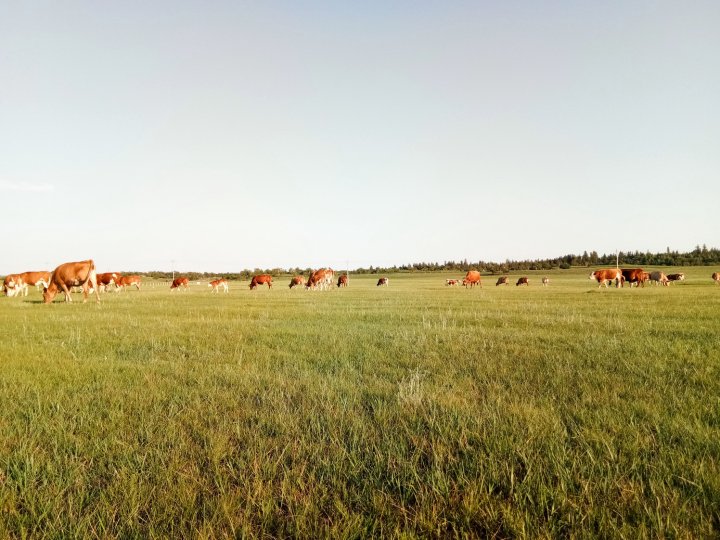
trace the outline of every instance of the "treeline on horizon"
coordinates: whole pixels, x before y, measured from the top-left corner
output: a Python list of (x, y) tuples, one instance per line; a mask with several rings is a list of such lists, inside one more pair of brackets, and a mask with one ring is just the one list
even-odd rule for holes
[[(561, 270), (580, 267), (615, 265), (616, 257), (615, 253), (599, 255), (595, 250), (589, 253), (585, 251), (582, 255), (568, 255), (547, 259), (513, 261), (509, 260), (501, 263), (482, 261), (446, 261), (442, 263), (431, 263), (423, 262), (391, 267), (379, 267), (357, 268), (351, 271), (352, 274), (372, 274), (395, 273), (431, 272), (447, 271), (452, 272), (464, 272), (473, 269), (492, 274), (502, 274), (514, 271), (551, 270)], [(631, 251), (618, 253), (620, 266), (703, 266), (720, 264), (720, 249), (703, 246), (684, 253), (668, 249), (662, 253)], [(295, 267), (293, 268), (245, 269), (239, 272), (223, 273), (199, 272), (175, 272), (175, 276), (183, 275), (191, 280), (199, 280), (221, 276), (231, 280), (248, 280), (254, 275), (264, 273), (275, 276), (284, 275), (300, 275), (307, 276), (316, 269)], [(149, 272), (123, 272), (127, 274), (138, 274), (157, 279), (171, 279), (174, 272), (160, 271)], [(342, 274), (343, 269), (335, 269)]]

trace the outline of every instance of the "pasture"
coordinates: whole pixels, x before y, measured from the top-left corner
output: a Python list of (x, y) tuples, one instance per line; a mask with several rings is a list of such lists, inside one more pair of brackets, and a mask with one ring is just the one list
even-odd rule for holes
[(289, 278), (275, 278), (274, 288), (249, 291), (248, 282), (230, 283), (230, 294), (211, 295), (206, 284), (171, 294), (169, 284), (102, 296), (102, 303), (44, 305), (34, 289), (27, 298), (0, 298), (0, 432), (0, 537), (333, 537), (711, 537), (720, 535), (720, 288), (710, 280), (711, 268), (683, 268), (688, 280), (671, 286), (599, 290), (588, 278), (589, 269), (548, 272), (552, 285), (540, 286), (541, 273), (528, 272), (530, 285), (495, 286), (496, 276), (483, 275), (483, 289), (446, 288), (444, 280), (461, 274), (390, 274), (389, 287), (375, 287), (378, 276), (351, 276), (348, 288), (322, 292), (288, 289)]

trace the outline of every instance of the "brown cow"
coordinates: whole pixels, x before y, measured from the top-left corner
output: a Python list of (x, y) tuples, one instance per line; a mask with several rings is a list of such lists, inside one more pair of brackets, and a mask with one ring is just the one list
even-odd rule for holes
[(376, 286), (389, 286), (389, 279), (386, 277), (380, 277), (378, 281)]
[(219, 278), (221, 279), (214, 280), (209, 282), (208, 286), (211, 287), (211, 293), (219, 293), (219, 289), (222, 288), (224, 289), (224, 293), (229, 293), (229, 287), (226, 278)]
[(305, 284), (305, 280), (303, 276), (295, 276), (291, 278), (291, 283), (290, 281), (289, 288), (291, 289), (296, 286), (304, 285)]
[(347, 287), (348, 285), (348, 278), (347, 274), (343, 275), (340, 275), (338, 279), (337, 285), (338, 289), (340, 287)]
[(105, 273), (97, 274), (97, 283), (100, 292), (104, 292), (109, 285), (114, 284), (117, 286), (116, 280), (121, 277), (121, 274), (113, 272), (109, 273)]
[(270, 290), (272, 283), (272, 276), (268, 274), (262, 274), (260, 275), (253, 276), (249, 287), (252, 290), (256, 289), (258, 285), (266, 284)]
[(7, 296), (20, 295), (28, 296), (28, 286), (34, 286), (46, 288), (50, 282), (51, 273), (47, 271), (33, 271), (16, 274), (7, 275), (3, 286), (3, 290)]
[(589, 279), (598, 281), (600, 287), (604, 284), (607, 289), (609, 282), (615, 281), (616, 287), (620, 287), (620, 283), (622, 279), (622, 272), (618, 269), (604, 269), (598, 270), (590, 274)]
[(100, 299), (97, 285), (95, 267), (93, 260), (85, 260), (87, 261), (64, 263), (57, 267), (52, 273), (48, 287), (45, 288), (43, 293), (44, 303), (51, 303), (60, 288), (65, 294), (65, 302), (72, 302), (69, 288), (74, 287), (81, 286), (84, 297), (84, 302), (87, 302), (89, 286), (94, 289), (98, 304)]
[(471, 270), (467, 272), (466, 276), (463, 281), (463, 284), (466, 288), (469, 284), (470, 288), (478, 285), (482, 288), (481, 276), (479, 271)]
[(516, 285), (517, 286), (524, 285), (529, 286), (529, 279), (526, 277), (520, 277), (517, 282)]
[(499, 277), (496, 283), (496, 286), (503, 285), (509, 285), (509, 278), (506, 276), (501, 276), (503, 277)]
[(715, 282), (715, 283), (720, 285), (720, 272), (716, 272), (712, 274), (712, 278)]
[(135, 285), (138, 291), (141, 287), (141, 277), (136, 275), (131, 276), (119, 276), (115, 282), (118, 291), (124, 291), (125, 287)]
[(182, 290), (186, 291), (189, 287), (189, 281), (187, 277), (178, 277), (173, 280), (170, 289), (172, 291), (178, 289), (183, 286)]
[(624, 281), (630, 283), (631, 288), (633, 285), (640, 286), (644, 286), (644, 275), (645, 273), (642, 268), (636, 268), (634, 269), (621, 269), (622, 278), (621, 281), (621, 287), (624, 286)]
[(312, 273), (306, 284), (306, 289), (318, 290), (326, 290), (331, 288), (334, 280), (335, 273), (330, 267), (325, 269), (319, 269)]

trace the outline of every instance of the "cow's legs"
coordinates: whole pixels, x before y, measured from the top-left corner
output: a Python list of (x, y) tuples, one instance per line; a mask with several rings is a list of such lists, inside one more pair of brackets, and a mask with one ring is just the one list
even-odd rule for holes
[(69, 290), (65, 283), (61, 283), (61, 288), (63, 291), (65, 295), (65, 300), (66, 304), (68, 302), (72, 303), (72, 298)]

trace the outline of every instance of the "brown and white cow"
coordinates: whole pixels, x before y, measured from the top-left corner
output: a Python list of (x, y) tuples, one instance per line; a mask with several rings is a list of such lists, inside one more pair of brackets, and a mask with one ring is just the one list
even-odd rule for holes
[(109, 273), (101, 273), (96, 276), (99, 292), (104, 292), (110, 285), (115, 284), (117, 288), (117, 279), (122, 275), (113, 271)]
[(714, 272), (711, 277), (716, 284), (720, 285), (720, 272)]
[(7, 296), (21, 295), (28, 296), (28, 287), (33, 286), (47, 288), (50, 282), (51, 273), (47, 271), (32, 271), (18, 274), (13, 274), (6, 276), (5, 281), (3, 286), (3, 290)]
[(253, 277), (249, 286), (251, 290), (256, 289), (258, 285), (268, 284), (267, 285), (270, 290), (272, 284), (272, 276), (268, 274), (261, 274), (253, 276)]
[(172, 291), (178, 289), (183, 288), (182, 290), (186, 291), (189, 287), (189, 281), (187, 277), (177, 277), (172, 281), (170, 289)]
[(474, 287), (474, 286), (478, 285), (482, 288), (481, 276), (479, 271), (471, 270), (467, 272), (462, 284), (466, 287), (470, 286), (470, 288)]
[(446, 286), (457, 286), (460, 284), (460, 280), (456, 279), (446, 279)]
[(95, 266), (93, 260), (87, 260), (85, 261), (64, 263), (59, 266), (52, 272), (49, 285), (45, 288), (43, 293), (44, 303), (51, 303), (60, 289), (65, 293), (65, 302), (72, 302), (70, 291), (70, 287), (82, 287), (85, 303), (88, 297), (88, 288), (93, 287), (98, 304), (100, 300), (96, 278)]
[(520, 277), (516, 283), (516, 286), (524, 285), (529, 286), (529, 278), (527, 277)]
[(496, 283), (496, 286), (503, 285), (509, 285), (510, 281), (508, 277), (506, 276), (502, 276), (500, 277), (499, 277)]
[(224, 289), (224, 293), (229, 293), (229, 288), (227, 280), (224, 277), (219, 279), (215, 280), (209, 282), (208, 286), (211, 287), (211, 293), (219, 293), (219, 289), (222, 288)]
[(642, 268), (637, 268), (633, 269), (621, 269), (622, 277), (621, 282), (621, 286), (624, 286), (624, 282), (630, 283), (630, 286), (644, 286), (645, 281), (644, 276), (645, 273)]
[(118, 291), (124, 291), (126, 286), (127, 287), (132, 285), (136, 286), (137, 290), (141, 290), (141, 284), (142, 280), (140, 276), (134, 275), (130, 276), (120, 276), (116, 279), (115, 284)]
[(386, 277), (380, 277), (378, 281), (376, 286), (389, 286), (389, 279)]
[(339, 276), (338, 280), (337, 285), (338, 288), (343, 287), (347, 287), (348, 285), (348, 278), (347, 274), (344, 274)]
[(655, 271), (650, 273), (650, 280), (656, 285), (660, 284), (664, 286), (668, 286), (668, 278), (663, 272), (659, 271)]
[(300, 286), (305, 284), (305, 280), (303, 276), (294, 276), (293, 278), (292, 276), (289, 286), (290, 290), (291, 289), (296, 286)]
[(676, 274), (671, 274), (667, 275), (667, 278), (669, 282), (680, 281), (684, 281), (685, 279), (685, 274), (683, 273), (674, 273)]
[(550, 280), (548, 277), (544, 276), (542, 279), (542, 284), (544, 287), (549, 285), (550, 284)]
[(325, 268), (323, 269), (319, 269), (312, 273), (306, 284), (306, 289), (319, 290), (326, 290), (331, 288), (334, 281), (335, 272), (330, 268)]
[(622, 272), (618, 269), (600, 269), (602, 270), (597, 270), (590, 274), (589, 279), (598, 281), (600, 287), (604, 284), (607, 289), (609, 282), (615, 281), (617, 287), (619, 287), (622, 279)]

